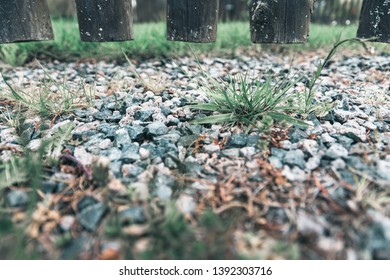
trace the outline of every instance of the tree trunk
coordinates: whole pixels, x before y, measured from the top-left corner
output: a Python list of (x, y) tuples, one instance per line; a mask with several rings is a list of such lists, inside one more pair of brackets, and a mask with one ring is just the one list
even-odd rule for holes
[(218, 20), (219, 0), (196, 0), (198, 1), (190, 0), (168, 0), (167, 7), (167, 39), (174, 41), (181, 41), (201, 43), (216, 41), (217, 28)]
[(133, 39), (133, 31), (132, 24), (133, 26), (132, 4), (131, 0), (76, 0), (77, 8), (77, 12), (81, 39), (82, 41), (95, 42), (125, 41)]
[(312, 7), (312, 0), (281, 0), (277, 1), (271, 0), (252, 0), (250, 6), (251, 37), (253, 43), (303, 43), (307, 41), (309, 30), (309, 25)]
[(49, 13), (48, 6), (45, 0), (0, 0), (0, 43), (6, 43), (30, 41), (34, 41), (53, 40), (53, 33)]

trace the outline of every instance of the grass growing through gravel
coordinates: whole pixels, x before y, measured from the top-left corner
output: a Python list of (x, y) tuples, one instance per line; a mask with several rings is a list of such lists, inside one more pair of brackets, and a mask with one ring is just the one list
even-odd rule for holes
[[(72, 61), (85, 58), (94, 59), (123, 60), (123, 56), (122, 49), (124, 49), (131, 59), (169, 57), (179, 55), (191, 55), (187, 43), (167, 41), (165, 36), (166, 28), (165, 23), (135, 24), (135, 40), (130, 42), (114, 43), (93, 43), (81, 42), (79, 36), (77, 22), (73, 20), (58, 19), (53, 21), (56, 41), (12, 44), (10, 45), (0, 45), (0, 60), (12, 65), (20, 65), (34, 58), (39, 58), (48, 57), (65, 61)], [(245, 22), (234, 22), (230, 23), (220, 23), (218, 31), (218, 39), (216, 43), (210, 44), (190, 44), (197, 51), (205, 53), (212, 53), (218, 55), (234, 55), (239, 48), (248, 48), (259, 51), (269, 49), (269, 45), (260, 46), (251, 44), (250, 39), (249, 23)], [(308, 43), (304, 45), (277, 45), (278, 48), (297, 50), (315, 50), (321, 47), (327, 47), (332, 45), (337, 34), (343, 33), (343, 37), (354, 37), (357, 29), (357, 25), (343, 26), (334, 26), (331, 28), (328, 26), (312, 24), (310, 36)], [(386, 49), (386, 44), (377, 44), (379, 52)]]
[(243, 124), (248, 128), (248, 132), (251, 127), (260, 128), (264, 127), (263, 122), (269, 123), (268, 119), (285, 122), (292, 124), (303, 126), (308, 125), (303, 121), (310, 113), (319, 116), (326, 115), (333, 107), (333, 103), (315, 103), (315, 91), (318, 79), (319, 79), (323, 70), (337, 52), (340, 46), (350, 43), (356, 42), (361, 44), (367, 50), (365, 42), (370, 41), (357, 38), (353, 38), (342, 40), (339, 38), (331, 50), (323, 61), (319, 61), (316, 70), (312, 75), (303, 93), (293, 89), (295, 85), (303, 80), (304, 75), (283, 78), (279, 78), (271, 74), (265, 80), (261, 77), (251, 77), (247, 74), (242, 74), (235, 77), (229, 77), (227, 82), (221, 79), (213, 78), (205, 73), (199, 65), (206, 82), (201, 82), (209, 99), (209, 103), (199, 103), (195, 105), (191, 105), (190, 108), (215, 113), (212, 115), (196, 119), (193, 123), (202, 124), (227, 123), (233, 124)]
[(243, 123), (250, 127), (251, 126), (258, 127), (258, 121), (268, 117), (276, 120), (289, 122), (294, 124), (305, 125), (305, 123), (282, 112), (291, 112), (296, 111), (296, 107), (288, 105), (288, 101), (293, 98), (293, 94), (290, 90), (302, 79), (300, 77), (289, 80), (286, 79), (275, 82), (275, 77), (271, 75), (264, 81), (258, 79), (250, 78), (246, 75), (237, 77), (230, 77), (228, 82), (224, 83), (215, 79), (208, 79), (209, 83), (205, 85), (207, 94), (211, 103), (192, 105), (191, 108), (201, 110), (213, 112), (219, 112), (215, 115), (196, 119), (193, 123), (202, 124), (227, 123), (237, 124), (235, 123)]
[(59, 83), (53, 79), (47, 71), (42, 66), (45, 76), (37, 85), (33, 86), (27, 90), (15, 89), (11, 84), (7, 77), (2, 74), (3, 79), (9, 90), (0, 91), (0, 97), (15, 102), (31, 111), (31, 113), (37, 113), (43, 117), (57, 117), (65, 113), (68, 113), (79, 107), (85, 107), (92, 106), (95, 96), (95, 92), (94, 87), (81, 82), (76, 90), (69, 87), (64, 79), (63, 83)]

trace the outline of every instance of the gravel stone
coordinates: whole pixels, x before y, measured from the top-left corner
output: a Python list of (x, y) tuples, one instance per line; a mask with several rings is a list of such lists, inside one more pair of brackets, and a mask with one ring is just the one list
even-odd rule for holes
[(239, 157), (240, 155), (240, 150), (237, 148), (229, 148), (231, 149), (226, 149), (222, 150), (222, 155), (225, 156), (233, 158)]
[(131, 126), (126, 126), (126, 128), (131, 139), (131, 140), (139, 142), (143, 141), (145, 136), (144, 133), (144, 127), (143, 127), (139, 125), (135, 125)]
[(128, 132), (129, 131), (124, 128), (120, 128), (122, 129), (117, 130), (115, 136), (115, 146), (120, 148), (123, 146), (128, 144), (132, 142)]
[(220, 152), (220, 148), (219, 145), (211, 144), (207, 145), (206, 144), (203, 148), (206, 153), (211, 154), (218, 153)]
[(229, 139), (227, 143), (227, 147), (230, 148), (240, 148), (245, 147), (248, 141), (248, 137), (246, 134), (240, 133), (242, 134), (236, 134), (231, 136)]
[(251, 159), (256, 153), (256, 149), (253, 147), (245, 147), (240, 149), (240, 155), (248, 159)]
[(289, 180), (293, 182), (296, 181), (300, 182), (304, 182), (306, 179), (306, 175), (304, 171), (296, 166), (291, 169), (289, 166), (285, 165), (283, 171), (282, 170), (282, 175), (286, 177)]
[(306, 164), (304, 156), (304, 152), (303, 154), (302, 150), (293, 150), (287, 152), (284, 158), (284, 163), (288, 164), (291, 166), (297, 166), (302, 169), (304, 169)]
[(378, 177), (384, 180), (390, 181), (390, 162), (382, 160), (380, 160), (379, 162), (378, 160), (376, 167), (375, 172)]
[(164, 123), (160, 122), (154, 122), (146, 126), (146, 127), (144, 131), (147, 136), (152, 137), (160, 136), (165, 134), (168, 132), (168, 128), (166, 127)]
[(187, 136), (182, 136), (178, 142), (178, 144), (179, 146), (188, 147), (192, 145), (199, 137), (199, 135), (185, 135)]
[(152, 121), (152, 115), (154, 114), (154, 110), (141, 110), (136, 112), (135, 111), (134, 118), (137, 120), (141, 120), (139, 121), (145, 122)]
[(325, 154), (326, 157), (331, 159), (346, 158), (348, 155), (348, 150), (344, 148), (341, 144), (335, 143), (331, 145), (331, 146), (327, 151)]
[(143, 207), (130, 207), (120, 212), (118, 217), (120, 225), (135, 224), (142, 224), (146, 222), (146, 219)]
[(77, 215), (77, 219), (80, 224), (86, 229), (90, 231), (96, 231), (107, 209), (107, 208), (104, 204), (100, 203), (96, 203), (85, 208), (79, 213)]
[(28, 197), (27, 193), (20, 190), (13, 190), (9, 192), (6, 197), (6, 204), (10, 207), (12, 208), (23, 207), (27, 205), (29, 201), (29, 197)]

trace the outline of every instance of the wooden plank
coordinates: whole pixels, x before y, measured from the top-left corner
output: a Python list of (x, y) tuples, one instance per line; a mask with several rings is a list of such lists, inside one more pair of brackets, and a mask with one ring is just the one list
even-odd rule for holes
[(218, 20), (219, 4), (219, 0), (196, 0), (198, 1), (190, 0), (168, 0), (167, 5), (167, 39), (173, 41), (180, 41), (200, 43), (215, 42), (216, 40)]
[(385, 42), (390, 43), (390, 0), (365, 0), (363, 3), (360, 19), (360, 22), (357, 34), (358, 38), (370, 38), (377, 37), (376, 41), (381, 42)]
[(132, 0), (76, 0), (78, 20), (79, 24), (81, 41), (94, 42), (126, 41), (134, 39), (133, 32), (133, 25), (132, 4)]
[(52, 40), (54, 36), (53, 35), (52, 27), (49, 14), (48, 6), (46, 0), (0, 0), (0, 43), (9, 43), (16, 42), (35, 41)]
[(251, 0), (250, 7), (250, 15), (251, 37), (253, 43), (305, 43), (307, 40), (309, 29), (310, 18), (312, 10), (313, 2), (312, 0)]

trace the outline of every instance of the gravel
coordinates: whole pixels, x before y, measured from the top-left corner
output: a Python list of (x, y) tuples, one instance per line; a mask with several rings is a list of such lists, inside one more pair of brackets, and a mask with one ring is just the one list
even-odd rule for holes
[[(188, 70), (189, 78), (173, 67), (167, 67), (167, 61), (146, 61), (136, 64), (139, 73), (159, 73), (163, 79), (165, 89), (155, 93), (143, 87), (125, 65), (119, 65), (102, 62), (96, 64), (50, 62), (45, 67), (59, 79), (67, 76), (71, 87), (77, 88), (82, 76), (94, 80), (98, 71), (100, 77), (96, 87), (96, 101), (93, 108), (78, 108), (71, 114), (58, 117), (45, 135), (53, 135), (58, 128), (73, 123), (75, 127), (66, 148), (88, 172), (97, 158), (104, 157), (110, 161), (108, 176), (125, 189), (118, 200), (123, 202), (125, 191), (130, 191), (132, 198), (119, 212), (120, 222), (126, 224), (141, 224), (147, 222), (144, 207), (139, 205), (139, 201), (157, 201), (163, 204), (173, 200), (178, 210), (185, 215), (195, 215), (200, 196), (212, 197), (217, 193), (239, 188), (232, 196), (224, 196), (225, 202), (233, 198), (244, 199), (248, 197), (241, 189), (251, 190), (251, 196), (261, 194), (262, 199), (255, 200), (254, 211), (259, 211), (259, 227), (275, 228), (273, 221), (285, 226), (278, 234), (284, 240), (296, 237), (320, 255), (306, 255), (307, 258), (327, 258), (324, 249), (330, 247), (344, 258), (350, 255), (373, 258), (389, 258), (388, 222), (390, 210), (389, 205), (381, 204), (382, 210), (366, 205), (366, 200), (358, 201), (355, 196), (356, 186), (367, 183), (367, 198), (371, 198), (372, 190), (388, 190), (390, 183), (390, 101), (389, 56), (380, 54), (371, 56), (346, 56), (329, 64), (322, 75), (316, 94), (316, 102), (328, 100), (336, 103), (334, 109), (322, 116), (309, 115), (309, 120), (313, 125), (308, 127), (276, 125), (270, 132), (252, 131), (249, 135), (245, 133), (247, 127), (216, 125), (194, 125), (190, 122), (204, 113), (186, 107), (193, 102), (208, 100), (206, 95), (196, 84), (199, 74), (198, 67), (192, 58), (182, 58), (176, 63)], [(246, 56), (234, 59), (202, 59), (202, 65), (211, 75), (223, 78), (249, 70), (262, 76), (271, 68), (278, 74), (289, 68), (284, 59), (271, 55), (259, 58)], [(78, 202), (76, 222), (88, 231), (97, 231), (105, 215), (116, 202), (112, 201), (110, 206), (102, 202), (110, 186), (103, 186), (104, 195)], [(9, 148), (1, 151), (1, 160), (10, 159), (10, 149), (23, 150), (15, 129), (0, 125), (0, 146)], [(11, 83), (17, 83), (23, 75), (27, 81), (37, 81), (42, 74), (40, 68), (32, 66), (28, 68), (18, 68), (5, 72)], [(12, 189), (6, 195), (6, 205), (11, 208), (27, 206), (29, 198), (25, 191)], [(60, 180), (48, 180), (41, 186), (44, 194), (60, 193), (75, 176), (71, 175)], [(24, 137), (32, 140), (29, 147), (33, 150), (37, 150), (45, 134), (31, 125), (24, 130)], [(319, 56), (309, 54), (302, 62), (292, 66), (293, 70), (308, 74)], [(59, 224), (63, 231), (69, 231), (75, 222), (67, 212)], [(124, 89), (116, 89), (109, 96), (106, 90), (119, 81)], [(352, 213), (353, 209), (360, 209), (354, 218), (342, 219)], [(303, 91), (304, 83), (297, 83), (295, 90)], [(67, 170), (53, 170), (54, 174), (66, 174)], [(324, 202), (332, 200), (330, 208), (324, 208)], [(290, 210), (276, 209), (274, 205), (282, 205)], [(0, 90), (7, 86), (0, 81)], [(209, 186), (219, 186), (212, 192)], [(211, 204), (219, 206), (217, 198)], [(370, 209), (370, 222), (366, 210)], [(60, 189), (58, 181), (64, 184)]]

